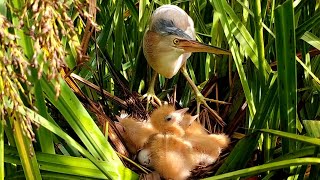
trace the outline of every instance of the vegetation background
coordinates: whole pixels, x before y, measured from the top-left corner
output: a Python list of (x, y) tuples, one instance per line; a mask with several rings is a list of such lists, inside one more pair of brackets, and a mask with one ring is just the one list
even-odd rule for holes
[[(231, 105), (210, 104), (227, 123), (227, 127), (220, 127), (206, 110), (202, 109), (199, 119), (210, 132), (226, 132), (233, 138), (232, 143), (213, 166), (197, 169), (194, 173), (194, 178), (220, 179), (246, 177), (257, 179), (318, 179), (320, 164), (319, 152), (320, 142), (320, 79), (320, 9), (320, 0), (196, 0), (159, 1), (137, 0), (89, 0), (85, 1), (75, 0), (0, 0), (0, 118), (0, 179), (138, 179), (139, 175), (149, 172), (131, 160), (115, 128), (115, 116), (122, 110), (141, 118), (146, 118), (145, 102), (141, 102), (138, 97), (146, 92), (151, 73), (141, 49), (143, 35), (147, 27), (150, 16), (155, 8), (168, 3), (177, 5), (185, 10), (194, 20), (198, 40), (216, 46), (231, 50), (232, 54), (231, 58), (202, 53), (194, 53), (189, 59), (187, 65), (192, 78), (206, 96), (231, 103)], [(174, 102), (178, 106), (195, 108), (194, 98), (186, 81), (178, 75), (171, 79), (165, 79), (159, 75), (155, 93), (163, 100)]]

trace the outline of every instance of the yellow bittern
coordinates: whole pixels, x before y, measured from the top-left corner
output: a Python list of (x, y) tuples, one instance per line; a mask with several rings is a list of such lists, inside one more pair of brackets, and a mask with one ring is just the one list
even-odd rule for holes
[(142, 97), (147, 99), (148, 102), (153, 100), (161, 106), (161, 101), (156, 96), (154, 90), (155, 81), (158, 73), (167, 78), (171, 78), (180, 70), (187, 80), (195, 93), (197, 102), (197, 113), (200, 113), (200, 104), (202, 103), (210, 111), (214, 114), (219, 123), (223, 124), (221, 117), (207, 105), (206, 101), (217, 102), (221, 102), (211, 99), (205, 98), (198, 89), (188, 74), (186, 67), (186, 60), (190, 57), (192, 52), (207, 52), (217, 54), (221, 54), (230, 55), (229, 51), (225, 50), (198, 42), (195, 34), (194, 23), (190, 16), (187, 13), (177, 6), (173, 5), (163, 5), (155, 10), (150, 21), (149, 28), (145, 33), (143, 40), (143, 51), (148, 63), (157, 73), (154, 73), (147, 93)]

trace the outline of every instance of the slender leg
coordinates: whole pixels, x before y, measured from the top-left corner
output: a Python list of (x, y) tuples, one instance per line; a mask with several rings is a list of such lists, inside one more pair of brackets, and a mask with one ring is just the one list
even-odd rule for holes
[(158, 73), (154, 71), (153, 72), (153, 73), (151, 81), (149, 85), (149, 87), (147, 93), (142, 96), (142, 99), (147, 99), (147, 106), (146, 108), (148, 109), (150, 101), (151, 102), (153, 102), (160, 106), (162, 105), (161, 101), (155, 94), (154, 88), (156, 80)]
[(215, 100), (207, 98), (204, 97), (199, 90), (190, 77), (187, 71), (186, 66), (187, 65), (183, 65), (180, 71), (181, 71), (183, 75), (184, 75), (186, 79), (189, 83), (193, 90), (196, 96), (197, 104), (197, 114), (201, 113), (200, 112), (200, 104), (203, 104), (210, 112), (215, 118), (220, 125), (223, 126), (225, 125), (224, 121), (222, 119), (217, 113), (217, 112), (212, 109), (206, 102), (207, 101), (209, 101), (223, 104), (227, 104), (226, 102), (222, 101)]

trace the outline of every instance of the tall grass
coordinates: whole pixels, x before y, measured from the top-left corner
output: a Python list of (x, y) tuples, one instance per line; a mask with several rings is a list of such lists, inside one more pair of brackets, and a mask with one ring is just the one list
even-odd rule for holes
[[(36, 1), (2, 0), (0, 4), (0, 94), (1, 119), (0, 128), (0, 179), (18, 178), (35, 179), (47, 178), (70, 179), (138, 179), (139, 175), (148, 172), (132, 160), (115, 127), (115, 116), (122, 110), (141, 118), (147, 118), (146, 102), (139, 101), (139, 96), (147, 91), (152, 72), (146, 61), (142, 52), (142, 39), (151, 15), (155, 8), (168, 3), (177, 5), (186, 11), (194, 20), (198, 41), (227, 49), (233, 53), (231, 57), (219, 56), (203, 53), (194, 53), (187, 62), (188, 71), (193, 80), (207, 97), (229, 102), (230, 105), (209, 104), (227, 123), (227, 127), (220, 127), (206, 109), (201, 109), (200, 119), (210, 132), (225, 132), (232, 137), (232, 143), (213, 166), (200, 169), (194, 174), (194, 178), (220, 179), (246, 177), (257, 177), (265, 179), (317, 179), (319, 173), (320, 93), (320, 1), (296, 0), (297, 1), (255, 0), (221, 0), (175, 1), (165, 0), (149, 1), (145, 0), (91, 1)], [(173, 102), (178, 106), (188, 107), (195, 112), (196, 104), (191, 89), (183, 77), (178, 74), (169, 80), (158, 75), (155, 93), (163, 100)]]

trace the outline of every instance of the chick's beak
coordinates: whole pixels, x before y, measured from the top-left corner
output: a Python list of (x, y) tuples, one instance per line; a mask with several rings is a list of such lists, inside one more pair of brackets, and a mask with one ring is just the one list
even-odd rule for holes
[(231, 54), (230, 51), (226, 50), (216, 47), (209, 45), (193, 40), (182, 39), (178, 39), (179, 40), (179, 44), (178, 42), (177, 47), (186, 51), (187, 52), (206, 52), (210, 53), (226, 55), (230, 55)]
[(191, 116), (190, 123), (191, 124), (199, 117), (198, 113), (197, 115)]
[(182, 116), (190, 109), (188, 108), (184, 108), (182, 109), (177, 110), (174, 112)]
[(183, 119), (184, 114), (188, 111), (189, 108), (184, 108), (182, 109), (181, 109), (174, 111), (176, 122), (180, 124)]

